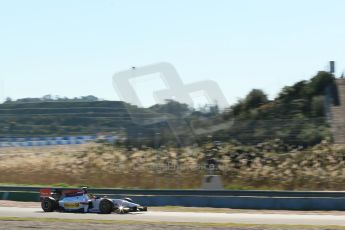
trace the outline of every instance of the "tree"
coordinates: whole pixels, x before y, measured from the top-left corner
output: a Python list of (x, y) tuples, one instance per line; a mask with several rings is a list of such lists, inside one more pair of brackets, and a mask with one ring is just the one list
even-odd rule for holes
[(255, 108), (256, 108), (268, 102), (269, 101), (266, 94), (261, 90), (259, 89), (253, 89), (246, 97), (243, 102), (244, 108), (245, 110), (249, 110)]
[(42, 101), (52, 101), (53, 100), (53, 96), (49, 94), (48, 95), (44, 95), (42, 98)]
[(7, 97), (5, 101), (5, 103), (11, 103), (12, 102), (12, 98), (8, 97)]
[(190, 113), (191, 111), (188, 106), (187, 104), (180, 103), (176, 101), (172, 100), (166, 100), (167, 103), (165, 104), (158, 104), (151, 107), (150, 108), (150, 109), (160, 113), (166, 113), (174, 115), (178, 117), (181, 117), (185, 115)]
[(325, 115), (325, 101), (324, 96), (314, 96), (312, 99), (311, 109), (312, 115), (317, 117), (321, 117)]
[(324, 92), (325, 88), (334, 83), (334, 76), (331, 74), (327, 72), (321, 71), (316, 76), (312, 78), (309, 84), (307, 89), (310, 96), (324, 94)]

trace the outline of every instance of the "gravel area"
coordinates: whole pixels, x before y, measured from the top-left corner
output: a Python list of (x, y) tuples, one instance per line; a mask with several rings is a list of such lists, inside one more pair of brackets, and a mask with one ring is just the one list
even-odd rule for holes
[[(82, 229), (114, 229), (129, 230), (144, 229), (161, 230), (194, 229), (211, 230), (215, 229), (244, 230), (286, 230), (290, 229), (301, 230), (332, 230), (341, 229), (343, 228), (322, 227), (312, 226), (308, 227), (292, 226), (244, 226), (240, 225), (220, 226), (194, 226), (190, 224), (174, 224), (164, 223), (160, 224), (156, 223), (135, 223), (131, 224), (125, 223), (116, 223), (84, 222), (62, 222), (54, 220), (55, 221), (29, 220), (0, 220), (0, 230), (5, 229), (59, 229), (63, 230)], [(213, 212), (236, 213), (244, 213), (291, 214), (301, 214), (306, 215), (310, 214), (329, 215), (345, 215), (345, 212), (331, 211), (302, 211), (289, 211), (279, 210), (275, 211), (269, 210), (238, 210), (226, 209), (204, 208), (169, 207), (153, 207), (149, 210), (157, 211), (182, 212)], [(40, 202), (24, 202), (6, 201), (0, 200), (0, 207), (13, 207), (40, 208)]]

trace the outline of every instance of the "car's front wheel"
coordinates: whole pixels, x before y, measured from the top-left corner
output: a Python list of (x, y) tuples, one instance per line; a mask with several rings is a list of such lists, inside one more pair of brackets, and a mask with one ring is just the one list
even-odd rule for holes
[(102, 199), (100, 202), (99, 206), (99, 210), (101, 214), (109, 214), (114, 210), (114, 206), (113, 202), (109, 201), (111, 200), (106, 199)]
[(143, 211), (145, 212), (148, 211), (148, 208), (145, 206), (142, 207), (138, 210)]

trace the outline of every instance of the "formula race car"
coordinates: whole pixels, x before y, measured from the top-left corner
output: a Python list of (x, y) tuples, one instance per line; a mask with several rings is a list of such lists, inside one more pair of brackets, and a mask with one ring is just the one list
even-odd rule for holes
[(88, 193), (87, 188), (83, 188), (81, 189), (41, 189), (40, 192), (41, 206), (44, 212), (51, 212), (55, 211), (66, 212), (93, 213), (109, 214), (113, 212), (121, 214), (132, 212), (147, 211), (147, 207), (134, 203), (130, 198), (118, 199), (112, 199), (105, 197), (98, 197)]

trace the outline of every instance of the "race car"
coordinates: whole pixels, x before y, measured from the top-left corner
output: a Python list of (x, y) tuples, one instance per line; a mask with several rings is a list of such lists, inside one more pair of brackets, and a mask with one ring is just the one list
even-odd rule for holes
[(65, 212), (92, 213), (109, 214), (113, 212), (117, 213), (122, 214), (130, 212), (147, 211), (147, 207), (134, 203), (130, 198), (118, 199), (111, 199), (105, 196), (103, 197), (98, 197), (88, 193), (87, 188), (85, 187), (81, 189), (51, 189), (49, 188), (40, 190), (41, 206), (44, 212), (52, 212), (56, 211)]

